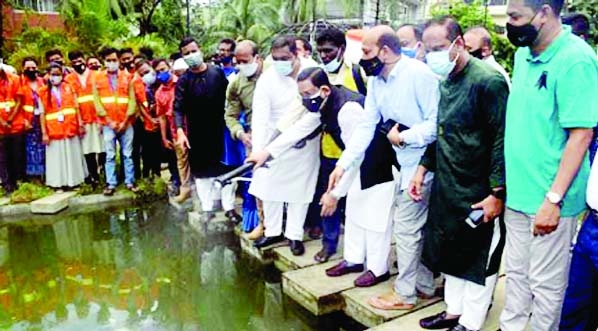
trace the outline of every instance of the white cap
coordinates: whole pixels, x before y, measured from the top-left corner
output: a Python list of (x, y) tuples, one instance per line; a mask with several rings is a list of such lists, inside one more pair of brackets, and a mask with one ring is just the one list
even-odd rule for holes
[(182, 57), (176, 60), (175, 61), (172, 67), (173, 72), (174, 71), (179, 70), (185, 70), (189, 68), (189, 67)]

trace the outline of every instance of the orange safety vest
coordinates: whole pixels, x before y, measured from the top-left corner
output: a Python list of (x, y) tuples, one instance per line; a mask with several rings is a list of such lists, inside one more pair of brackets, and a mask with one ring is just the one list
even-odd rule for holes
[[(10, 114), (14, 111), (17, 104), (17, 101), (21, 99), (22, 92), (19, 77), (4, 71), (6, 79), (0, 79), (0, 116), (3, 121), (8, 121)], [(18, 112), (13, 118), (10, 129), (0, 128), (0, 135), (14, 134), (22, 132), (24, 127), (22, 118)], [(19, 108), (17, 112), (21, 111)]]
[[(112, 90), (110, 83), (110, 79), (107, 72), (105, 71), (100, 72), (95, 75), (95, 82), (100, 101), (106, 111), (106, 118), (119, 123), (124, 122), (127, 118), (127, 113), (129, 101), (129, 85), (131, 81), (131, 76), (126, 71), (119, 70), (117, 76), (117, 86), (115, 91)], [(100, 117), (100, 122), (104, 124), (106, 120)]]
[(96, 73), (93, 71), (89, 70), (84, 85), (82, 84), (78, 74), (75, 72), (70, 73), (65, 77), (65, 81), (70, 84), (73, 88), (77, 96), (76, 100), (78, 104), (82, 123), (85, 124), (96, 123), (98, 120), (94, 102), (93, 89), (93, 77)]
[[(31, 123), (33, 119), (34, 113), (35, 104), (34, 97), (34, 92), (31, 88), (29, 84), (29, 80), (25, 76), (21, 76), (22, 101), (21, 106), (24, 119)], [(37, 82), (38, 90), (45, 84), (44, 80), (39, 76), (36, 81)]]
[[(44, 108), (45, 123), (46, 129), (49, 139), (56, 140), (71, 138), (79, 134), (79, 123), (77, 115), (76, 95), (72, 87), (67, 83), (60, 84), (60, 105), (58, 99), (46, 85), (39, 90), (40, 99)], [(49, 103), (49, 97), (51, 94), (51, 103)]]
[[(143, 106), (146, 107), (148, 113), (153, 117), (152, 110), (153, 105), (150, 105), (147, 99), (145, 83), (143, 81), (138, 75), (134, 75), (133, 82), (136, 100), (139, 107)], [(152, 132), (156, 131), (160, 128), (156, 124), (143, 117), (140, 116), (141, 120), (142, 120), (145, 131)], [(141, 115), (140, 111), (136, 114)]]

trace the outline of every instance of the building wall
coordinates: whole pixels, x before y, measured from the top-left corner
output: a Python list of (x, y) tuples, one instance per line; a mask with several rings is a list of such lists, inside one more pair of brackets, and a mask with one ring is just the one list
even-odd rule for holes
[(50, 30), (64, 30), (64, 25), (58, 13), (54, 12), (45, 12), (41, 13), (37, 12), (32, 12), (20, 10), (16, 10), (8, 6), (4, 6), (2, 11), (3, 25), (3, 29), (2, 33), (4, 38), (8, 40), (16, 38), (23, 29), (25, 27), (41, 27)]

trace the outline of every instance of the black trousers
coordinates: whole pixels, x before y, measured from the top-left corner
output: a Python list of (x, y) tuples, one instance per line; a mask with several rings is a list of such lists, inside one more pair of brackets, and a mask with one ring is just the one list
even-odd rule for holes
[(11, 192), (15, 189), (17, 181), (25, 179), (26, 156), (25, 145), (25, 134), (17, 134), (15, 135), (10, 135), (0, 136), (0, 180), (6, 192)]
[(142, 174), (145, 179), (153, 175), (159, 177), (161, 172), (162, 150), (161, 136), (160, 131), (149, 132), (142, 128), (142, 134), (140, 134), (141, 154), (143, 165)]
[(145, 129), (144, 129), (142, 120), (138, 117), (133, 124), (134, 132), (133, 146), (132, 157), (134, 165), (135, 179), (140, 179), (142, 175), (141, 168), (141, 151), (144, 138)]

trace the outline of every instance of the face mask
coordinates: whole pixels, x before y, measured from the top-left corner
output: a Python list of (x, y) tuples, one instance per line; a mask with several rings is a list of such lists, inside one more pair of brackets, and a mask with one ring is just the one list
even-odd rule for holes
[(318, 112), (320, 109), (325, 99), (320, 96), (320, 92), (318, 91), (317, 93), (307, 98), (303, 98), (302, 101), (304, 107), (310, 112)]
[(62, 80), (62, 76), (57, 76), (51, 75), (49, 79), (52, 85), (58, 85), (60, 84)]
[(38, 75), (38, 70), (26, 70), (25, 69), (24, 74), (28, 79), (32, 81), (36, 79)]
[(125, 70), (132, 70), (134, 65), (135, 64), (131, 61), (132, 62), (122, 63), (124, 71)]
[(448, 50), (437, 51), (435, 52), (431, 52), (426, 55), (427, 64), (433, 72), (440, 76), (442, 79), (446, 79), (455, 67), (458, 56), (452, 61), (450, 59), (450, 51), (455, 43), (453, 42)]
[(246, 77), (252, 77), (256, 73), (258, 68), (258, 64), (256, 60), (254, 59), (255, 60), (251, 63), (245, 64), (239, 64), (238, 67), (240, 74)]
[(527, 47), (532, 45), (538, 36), (539, 32), (531, 23), (535, 17), (535, 15), (528, 23), (521, 26), (515, 26), (509, 23), (506, 24), (507, 36), (509, 40), (514, 46), (519, 47)]
[(99, 65), (93, 65), (88, 67), (90, 68), (88, 69), (95, 71), (99, 71), (101, 68), (101, 66)]
[(79, 74), (83, 74), (85, 72), (86, 68), (85, 64), (79, 64), (74, 66), (73, 67), (74, 71), (78, 73)]
[(360, 60), (359, 64), (364, 70), (367, 76), (375, 76), (379, 75), (384, 67), (384, 63), (380, 60), (378, 56), (376, 56), (370, 59), (364, 59)]
[(478, 48), (478, 49), (474, 51), (470, 51), (469, 54), (472, 56), (481, 60), (483, 59), (482, 53), (482, 49), (480, 48)]
[(62, 66), (64, 65), (63, 60), (59, 60), (55, 61), (51, 61), (51, 63), (55, 63), (61, 66)]
[(183, 57), (187, 65), (191, 68), (196, 68), (202, 65), (203, 63), (203, 58), (202, 53), (198, 51), (199, 52), (191, 53)]
[(401, 54), (402, 54), (410, 58), (415, 58), (417, 54), (417, 48), (409, 48), (403, 47), (405, 48), (401, 48)]
[(328, 63), (324, 64), (324, 68), (326, 72), (331, 73), (337, 72), (340, 67), (342, 63), (340, 49), (339, 51), (338, 56)]
[(291, 74), (293, 70), (293, 62), (289, 60), (285, 61), (274, 60), (274, 67), (278, 74), (282, 76), (287, 76)]
[(220, 63), (224, 65), (226, 65), (232, 63), (233, 57), (231, 56), (225, 56), (227, 57), (223, 57), (220, 59)]
[(150, 71), (142, 77), (142, 79), (145, 85), (148, 86), (154, 84), (156, 80), (156, 76), (155, 72), (151, 71)]
[(117, 71), (118, 71), (119, 67), (119, 63), (117, 62), (110, 62), (106, 61), (105, 64), (106, 70), (109, 72), (113, 73)]
[(161, 83), (164, 84), (170, 81), (171, 75), (172, 74), (168, 71), (164, 71), (166, 72), (161, 72), (156, 75), (157, 80)]

